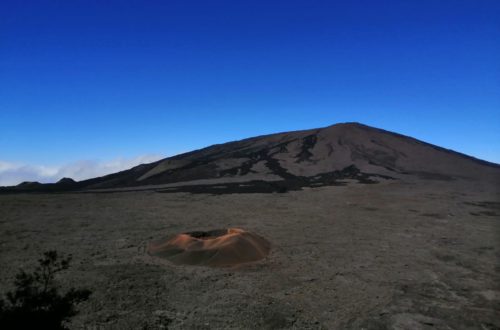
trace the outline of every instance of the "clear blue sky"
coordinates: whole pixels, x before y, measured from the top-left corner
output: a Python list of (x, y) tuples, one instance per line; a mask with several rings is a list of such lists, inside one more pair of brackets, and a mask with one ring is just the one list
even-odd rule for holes
[(32, 164), (56, 164), (86, 159), (107, 159), (152, 153), (169, 155), (216, 143), (273, 132), (319, 127), (346, 121), (356, 121), (401, 133), (494, 162), (500, 163), (500, 0), (289, 1), (95, 1), (2, 1), (0, 5), (0, 161)]

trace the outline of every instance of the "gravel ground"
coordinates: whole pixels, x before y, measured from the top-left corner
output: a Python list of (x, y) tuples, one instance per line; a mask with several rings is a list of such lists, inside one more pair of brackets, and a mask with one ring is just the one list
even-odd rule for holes
[[(309, 329), (500, 329), (500, 193), (497, 187), (486, 182), (421, 180), (412, 182), (392, 181), (369, 185), (351, 183), (347, 185), (317, 188), (280, 194), (234, 194), (220, 195), (176, 193), (169, 194), (147, 191), (92, 194), (32, 194), (0, 195), (0, 291), (10, 290), (13, 277), (19, 268), (31, 269), (42, 252), (53, 249), (73, 255), (72, 267), (58, 278), (63, 287), (73, 286), (89, 288), (93, 293), (90, 299), (79, 306), (80, 312), (68, 327), (75, 329), (270, 329), (286, 328)], [(259, 234), (272, 243), (271, 254), (264, 260), (231, 268), (212, 268), (174, 265), (146, 254), (145, 246), (148, 241), (188, 231), (240, 227)]]

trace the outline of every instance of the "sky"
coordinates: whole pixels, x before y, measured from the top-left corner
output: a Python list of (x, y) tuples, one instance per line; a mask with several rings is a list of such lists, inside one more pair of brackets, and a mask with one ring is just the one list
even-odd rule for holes
[(0, 2), (0, 185), (16, 184), (22, 181), (53, 182), (65, 176), (81, 179), (105, 174), (213, 144), (276, 132), (322, 127), (341, 122), (358, 122), (400, 133), (500, 164), (500, 0), (453, 0), (251, 1), (129, 1), (27, 0)]

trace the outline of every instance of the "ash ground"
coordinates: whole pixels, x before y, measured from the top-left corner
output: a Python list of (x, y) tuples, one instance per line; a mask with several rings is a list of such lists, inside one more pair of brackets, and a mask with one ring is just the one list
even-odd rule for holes
[[(73, 255), (73, 266), (59, 278), (63, 286), (85, 287), (94, 291), (90, 300), (80, 305), (80, 314), (68, 325), (74, 329), (271, 329), (283, 328), (320, 329), (500, 329), (500, 193), (496, 185), (485, 182), (459, 180), (449, 181), (419, 180), (405, 182), (397, 180), (368, 185), (351, 182), (344, 186), (330, 186), (283, 193), (226, 194), (222, 195), (175, 193), (168, 194), (146, 191), (110, 193), (26, 194), (0, 195), (0, 246), (1, 250), (0, 291), (8, 290), (19, 268), (31, 269), (43, 251), (53, 249)], [(240, 226), (264, 237), (272, 243), (271, 254), (262, 261), (233, 268), (212, 268), (174, 265), (145, 254), (145, 246), (148, 241), (183, 232)]]

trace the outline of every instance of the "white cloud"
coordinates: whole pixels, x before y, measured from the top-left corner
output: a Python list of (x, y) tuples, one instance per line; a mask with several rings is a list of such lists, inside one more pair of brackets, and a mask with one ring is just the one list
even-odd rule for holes
[(78, 181), (122, 171), (141, 164), (153, 162), (166, 157), (162, 155), (151, 154), (147, 155), (143, 155), (132, 158), (119, 158), (105, 161), (87, 160), (83, 160), (57, 166), (31, 165), (4, 161), (0, 161), (0, 186), (5, 186), (16, 185), (24, 181), (36, 181), (44, 183), (56, 182), (64, 177), (68, 177)]

